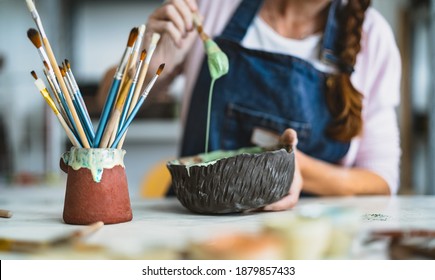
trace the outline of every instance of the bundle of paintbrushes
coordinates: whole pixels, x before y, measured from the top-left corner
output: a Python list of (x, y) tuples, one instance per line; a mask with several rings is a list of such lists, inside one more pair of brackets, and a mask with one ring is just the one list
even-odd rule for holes
[(153, 34), (148, 52), (144, 50), (139, 54), (145, 30), (145, 25), (133, 28), (130, 33), (126, 47), (113, 79), (96, 131), (94, 131), (93, 125), (78, 85), (71, 69), (71, 65), (67, 59), (59, 66), (44, 30), (41, 19), (32, 0), (26, 0), (29, 9), (36, 24), (38, 30), (30, 28), (26, 34), (37, 49), (43, 64), (43, 72), (49, 85), (48, 89), (42, 79), (38, 77), (35, 71), (30, 72), (35, 80), (35, 84), (42, 95), (55, 114), (71, 142), (75, 147), (92, 148), (122, 148), (127, 130), (164, 68), (164, 64), (161, 64), (154, 76), (142, 92), (141, 89), (145, 79), (151, 59), (160, 38), (160, 34)]

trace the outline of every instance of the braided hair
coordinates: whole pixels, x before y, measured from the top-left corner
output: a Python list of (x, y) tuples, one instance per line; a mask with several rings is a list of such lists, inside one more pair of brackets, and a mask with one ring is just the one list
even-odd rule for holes
[(341, 28), (341, 32), (342, 36), (338, 38), (339, 50), (338, 56), (340, 61), (339, 65), (339, 73), (329, 76), (326, 82), (327, 91), (326, 100), (329, 109), (332, 115), (332, 121), (326, 131), (327, 135), (333, 139), (346, 142), (361, 133), (363, 125), (362, 118), (363, 97), (361, 93), (355, 89), (350, 80), (356, 60), (357, 55), (361, 48), (362, 27), (364, 20), (365, 12), (370, 5), (370, 0), (348, 0), (346, 5), (342, 8), (338, 16)]

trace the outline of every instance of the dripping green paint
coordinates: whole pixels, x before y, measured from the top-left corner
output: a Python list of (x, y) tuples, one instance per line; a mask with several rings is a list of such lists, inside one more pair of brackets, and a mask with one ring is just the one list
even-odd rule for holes
[(227, 55), (222, 51), (214, 41), (209, 39), (204, 42), (204, 46), (206, 51), (209, 71), (212, 79), (210, 85), (208, 105), (207, 116), (206, 136), (205, 143), (205, 153), (209, 152), (208, 151), (209, 136), (210, 124), (210, 119), (212, 99), (214, 85), (216, 80), (228, 73), (229, 69), (229, 63)]

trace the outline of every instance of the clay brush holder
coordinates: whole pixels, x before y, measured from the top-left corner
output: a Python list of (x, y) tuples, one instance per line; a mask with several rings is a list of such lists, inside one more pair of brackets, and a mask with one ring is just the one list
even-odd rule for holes
[(232, 151), (217, 151), (172, 161), (166, 164), (171, 174), (173, 187), (177, 197), (183, 206), (195, 213), (206, 214), (222, 214), (235, 213), (255, 210), (277, 201), (288, 194), (293, 179), (295, 163), (293, 150), (289, 148), (278, 148), (274, 150), (268, 150), (257, 147), (253, 147)]
[(72, 147), (70, 151), (64, 153), (60, 161), (60, 166), (63, 171), (67, 173), (67, 179), (63, 215), (65, 223), (70, 224), (87, 225), (98, 221), (102, 221), (106, 224), (113, 224), (131, 221), (132, 215), (127, 179), (123, 159), (126, 151), (119, 149), (108, 149), (93, 148), (89, 149)]

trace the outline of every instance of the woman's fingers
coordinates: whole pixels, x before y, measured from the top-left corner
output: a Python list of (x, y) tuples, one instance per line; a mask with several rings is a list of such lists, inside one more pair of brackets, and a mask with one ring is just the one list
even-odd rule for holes
[[(289, 192), (290, 193), (280, 200), (264, 207), (263, 210), (268, 211), (281, 211), (286, 210), (292, 208), (297, 204), (303, 185), (303, 180), (301, 172), (295, 155), (295, 167), (293, 179)], [(280, 142), (286, 145), (292, 146), (296, 155), (297, 152), (296, 147), (298, 139), (297, 138), (297, 134), (295, 130), (291, 129), (286, 129), (280, 138)]]
[(193, 11), (191, 10), (189, 4), (188, 6), (184, 0), (174, 0), (173, 2), (175, 7), (180, 15), (181, 15), (182, 19), (184, 22), (184, 27), (186, 31), (192, 31), (193, 29), (193, 17), (192, 13)]
[(181, 46), (182, 36), (180, 32), (176, 27), (173, 22), (169, 21), (165, 21), (150, 19), (147, 25), (147, 29), (159, 33), (163, 35), (168, 34), (172, 41), (179, 47)]
[(147, 25), (147, 31), (157, 32), (163, 35), (168, 34), (169, 36), (178, 47), (181, 47), (183, 38), (187, 37), (187, 33), (193, 30), (193, 17), (192, 13), (197, 10), (196, 1), (192, 0), (168, 0), (170, 1), (165, 1), (163, 5), (157, 9), (155, 11), (149, 18)]
[(185, 0), (185, 1), (188, 5), (190, 7), (191, 11), (195, 12), (199, 9), (198, 8), (196, 0)]
[(292, 129), (288, 128), (282, 134), (280, 138), (280, 142), (284, 144), (284, 145), (288, 145), (294, 148), (297, 146), (298, 140), (296, 131)]
[(292, 208), (297, 204), (299, 197), (299, 195), (291, 194), (289, 194), (277, 202), (271, 204), (264, 207), (264, 211), (281, 211), (286, 210)]
[(293, 208), (297, 203), (299, 199), (300, 193), (302, 189), (303, 182), (302, 177), (300, 171), (296, 165), (293, 181), (290, 188), (289, 194), (285, 196), (285, 197), (278, 201), (269, 205), (265, 206), (263, 210), (268, 211), (281, 211)]

